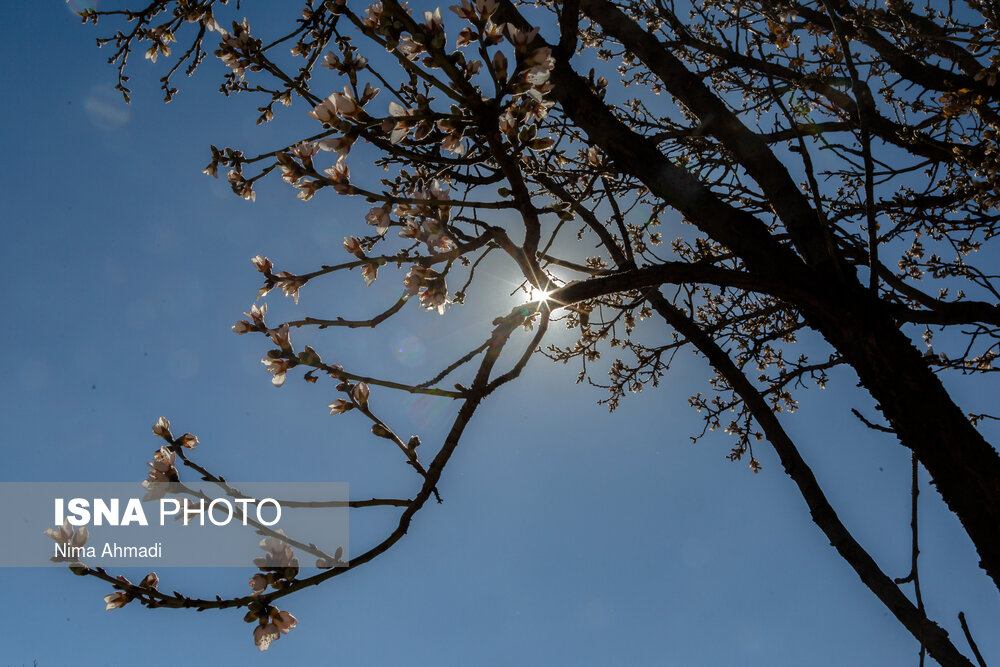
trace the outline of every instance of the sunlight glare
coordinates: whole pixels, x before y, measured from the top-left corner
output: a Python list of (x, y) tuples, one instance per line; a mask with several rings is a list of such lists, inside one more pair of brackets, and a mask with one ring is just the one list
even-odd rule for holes
[(548, 300), (551, 295), (551, 291), (545, 290), (532, 290), (532, 298), (540, 302), (544, 302)]

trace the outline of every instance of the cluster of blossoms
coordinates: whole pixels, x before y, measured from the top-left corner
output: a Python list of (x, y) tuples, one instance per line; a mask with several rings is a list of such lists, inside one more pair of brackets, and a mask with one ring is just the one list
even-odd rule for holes
[(287, 611), (282, 611), (272, 605), (268, 605), (258, 611), (252, 610), (244, 617), (249, 623), (256, 619), (259, 623), (253, 632), (254, 643), (260, 651), (267, 651), (271, 643), (279, 639), (281, 634), (286, 634), (297, 625), (297, 619)]
[[(426, 117), (434, 113), (428, 108), (429, 101), (424, 95), (417, 95), (417, 108), (407, 108), (395, 101), (390, 101), (388, 106), (389, 116), (381, 123), (381, 130), (389, 136), (390, 143), (394, 145), (409, 137), (413, 129), (413, 142), (419, 142), (428, 136), (436, 127), (443, 135), (438, 142), (440, 148), (460, 156), (466, 153), (466, 146), (463, 141), (465, 125), (454, 117), (447, 117), (434, 120)], [(480, 67), (475, 67), (473, 73), (477, 72)]]
[(86, 544), (89, 538), (89, 532), (87, 526), (81, 526), (74, 529), (66, 518), (60, 527), (47, 529), (43, 532), (58, 544), (67, 545), (73, 547), (81, 547)]
[(349, 50), (344, 55), (343, 59), (335, 54), (330, 52), (325, 55), (322, 66), (345, 75), (356, 74), (366, 68), (369, 60), (365, 57), (357, 54), (353, 51)]
[[(352, 184), (347, 158), (359, 137), (384, 147), (379, 132), (393, 145), (404, 143), (408, 150), (446, 152), (466, 159), (447, 158), (457, 163), (474, 163), (483, 147), (472, 140), (482, 117), (454, 105), (448, 113), (432, 109), (431, 88), (400, 87), (383, 117), (368, 106), (381, 90), (358, 79), (369, 61), (341, 43), (341, 55), (327, 54), (321, 65), (350, 78), (350, 84), (317, 103), (308, 115), (323, 126), (323, 135), (288, 146), (273, 155), (282, 180), (298, 190), (298, 199), (309, 200), (323, 187), (331, 187), (339, 194), (368, 196), (373, 206), (365, 218), (379, 238), (347, 236), (342, 246), (359, 260), (344, 266), (359, 267), (366, 285), (372, 285), (386, 259), (372, 250), (393, 226), (409, 248), (403, 255), (410, 264), (403, 281), (406, 296), (419, 298), (420, 307), (443, 314), (450, 303), (445, 275), (428, 266), (448, 258), (439, 253), (454, 253), (463, 234), (453, 225), (452, 176), (418, 167), (414, 178), (404, 173), (401, 182), (382, 181), (392, 191), (378, 196)], [(499, 4), (494, 0), (463, 1), (451, 10), (472, 24), (458, 34), (458, 48), (483, 44), (494, 53), (482, 52), (482, 61), (460, 55), (453, 61), (469, 82), (483, 74), (502, 84), (496, 109), (512, 140), (537, 151), (549, 147), (520, 126), (542, 119), (550, 105), (543, 98), (551, 88), (547, 78), (553, 62), (549, 49), (529, 50), (536, 35), (492, 20)], [(254, 623), (253, 640), (261, 652), (297, 625), (296, 617), (269, 604), (267, 590), (289, 592), (299, 574), (299, 560), (283, 531), (259, 541), (264, 555), (253, 560), (259, 570), (248, 581), (253, 597), (245, 621)], [(222, 29), (212, 16), (210, 5), (178, 1), (183, 12), (174, 15), (221, 36), (216, 56), (229, 68), (223, 92), (250, 89), (244, 81), (247, 73), (265, 69), (267, 47), (251, 35), (247, 20), (233, 24), (231, 32)], [(369, 7), (363, 25), (389, 37), (385, 44), (408, 61), (438, 69), (447, 41), (441, 9), (423, 12), (423, 22), (400, 31), (398, 21), (386, 21), (381, 3)], [(262, 360), (275, 386), (282, 386), (290, 369), (300, 364), (318, 367), (322, 362), (309, 345), (297, 356), (289, 340), (289, 323), (270, 329), (265, 321), (267, 304), (255, 304), (231, 327), (236, 334), (265, 333), (276, 346)], [(167, 419), (160, 417), (152, 431), (166, 442), (154, 452), (145, 481), (146, 500), (162, 498), (179, 479), (177, 460), (198, 467), (186, 458), (183, 448), (195, 448), (199, 439), (188, 433), (175, 439)], [(371, 432), (380, 437), (397, 440), (420, 472), (415, 453), (420, 439), (413, 435), (406, 446), (369, 411), (370, 386), (346, 380), (338, 366), (322, 366), (339, 384), (343, 397), (328, 404), (332, 415), (356, 409), (376, 421)], [(233, 190), (246, 200), (255, 200), (254, 183), (265, 174), (244, 174), (244, 166), (258, 161), (230, 148), (223, 152), (213, 148), (212, 162), (204, 171), (215, 177), (220, 163), (230, 168), (227, 178)], [(276, 269), (269, 258), (259, 255), (250, 260), (265, 279), (258, 300), (277, 287), (297, 304), (300, 291), (309, 279)], [(120, 608), (134, 599), (156, 607), (158, 576), (150, 572), (137, 586), (120, 576), (115, 591), (104, 597), (107, 609)], [(45, 532), (55, 540), (81, 547), (89, 538), (86, 527), (74, 530), (68, 523)], [(173, 33), (151, 31), (147, 59), (169, 55)], [(342, 547), (332, 557), (325, 554), (315, 562), (318, 568), (341, 566)], [(273, 92), (272, 102), (291, 103), (292, 86)], [(346, 0), (332, 0), (323, 4), (333, 15), (346, 11)], [(292, 55), (310, 56), (305, 36), (292, 49)], [(321, 165), (320, 151), (336, 154), (332, 166)], [(511, 45), (518, 58), (509, 63)], [(426, 252), (431, 258), (410, 256)]]
[[(273, 264), (267, 257), (257, 255), (250, 260), (257, 270), (265, 276), (265, 284), (258, 290), (257, 297), (259, 299), (267, 295), (274, 287), (280, 288), (286, 297), (290, 297), (297, 305), (300, 289), (306, 284), (306, 280), (286, 271), (280, 271), (272, 274)], [(263, 319), (263, 314), (266, 310), (266, 306), (262, 306), (263, 310), (260, 311), (260, 319), (249, 313), (244, 313), (255, 321)]]
[(173, 447), (175, 443), (187, 449), (194, 449), (199, 443), (198, 438), (192, 434), (185, 433), (175, 440), (170, 431), (170, 421), (161, 416), (152, 428), (153, 433), (170, 444), (161, 447), (154, 452), (153, 461), (147, 463), (149, 469), (147, 477), (141, 484), (147, 490), (143, 500), (154, 500), (164, 497), (170, 483), (178, 481), (179, 477), (175, 464), (176, 460), (176, 453)]
[(538, 33), (538, 27), (528, 31), (522, 30), (511, 24), (500, 25), (493, 22), (492, 17), (498, 5), (494, 0), (479, 0), (473, 3), (468, 0), (463, 0), (461, 5), (451, 6), (451, 10), (471, 24), (460, 31), (456, 45), (460, 47), (481, 40), (486, 47), (499, 44), (505, 37), (514, 48), (517, 59), (513, 72), (508, 73), (509, 65), (506, 55), (499, 49), (495, 51), (490, 62), (490, 69), (497, 82), (504, 85), (514, 100), (499, 117), (499, 128), (509, 137), (517, 136), (519, 140), (533, 150), (543, 150), (552, 146), (552, 140), (547, 138), (536, 138), (533, 133), (529, 136), (521, 136), (521, 132), (535, 121), (544, 119), (554, 103), (544, 98), (553, 89), (549, 79), (555, 64), (551, 49), (546, 46), (531, 50), (531, 45)]
[(286, 379), (287, 371), (296, 364), (292, 361), (287, 359), (268, 357), (262, 358), (261, 362), (265, 365), (265, 367), (268, 373), (272, 374), (272, 383), (275, 387), (279, 387), (283, 385)]
[(333, 93), (317, 105), (307, 114), (312, 118), (319, 121), (328, 127), (341, 128), (347, 127), (341, 120), (363, 121), (369, 118), (368, 114), (364, 111), (364, 107), (380, 92), (379, 88), (372, 87), (371, 84), (366, 84), (360, 96), (356, 97), (349, 84), (345, 86), (342, 93), (338, 92)]
[[(161, 416), (153, 426), (152, 429), (153, 434), (174, 445), (175, 441), (170, 431), (170, 422), (165, 417)], [(185, 433), (176, 439), (176, 443), (188, 449), (194, 449), (199, 443), (198, 438), (190, 433)]]
[(243, 80), (247, 68), (260, 67), (252, 64), (251, 54), (259, 51), (261, 46), (261, 40), (253, 38), (250, 33), (249, 26), (245, 18), (241, 23), (233, 22), (233, 31), (229, 33), (219, 30), (222, 34), (219, 48), (214, 53), (233, 73), (238, 79)]
[[(267, 310), (267, 303), (258, 305), (252, 303), (250, 311), (243, 314), (251, 319), (237, 321), (232, 327), (233, 331), (239, 335), (254, 331), (266, 332), (277, 348), (269, 351), (267, 356), (261, 359), (268, 373), (272, 374), (272, 384), (277, 387), (282, 386), (286, 379), (288, 370), (294, 367), (297, 363), (290, 341), (290, 327), (286, 322), (275, 329), (268, 329), (264, 320)], [(298, 286), (294, 291), (294, 297), (297, 304)], [(305, 350), (314, 353), (310, 347), (306, 346)], [(269, 288), (264, 290), (265, 295)], [(302, 283), (294, 283), (300, 286)], [(268, 260), (262, 259), (269, 264)]]
[(211, 7), (188, 3), (184, 9), (184, 20), (189, 23), (199, 23), (204, 26), (207, 31), (224, 34), (224, 31), (215, 19)]
[[(450, 9), (469, 24), (460, 31), (457, 42), (459, 48), (479, 42), (486, 47), (498, 47), (506, 40), (512, 46), (516, 57), (513, 68), (500, 47), (487, 60), (490, 74), (503, 88), (501, 97), (510, 95), (498, 118), (498, 126), (512, 144), (543, 151), (555, 144), (551, 138), (537, 136), (537, 121), (544, 119), (553, 103), (545, 99), (553, 84), (548, 81), (555, 62), (550, 48), (531, 48), (539, 30), (522, 30), (512, 25), (492, 21), (499, 4), (493, 0), (464, 0)], [(342, 57), (329, 52), (323, 65), (351, 77), (351, 83), (314, 106), (308, 116), (342, 135), (296, 145), (275, 155), (283, 179), (299, 190), (299, 199), (308, 200), (321, 188), (332, 185), (340, 195), (358, 192), (350, 183), (350, 172), (345, 159), (359, 135), (372, 126), (372, 118), (364, 109), (381, 91), (369, 83), (357, 84), (357, 76), (369, 63), (350, 48), (342, 48)], [(399, 237), (424, 243), (429, 253), (448, 252), (456, 247), (449, 229), (451, 206), (448, 188), (436, 179), (427, 186), (414, 188), (407, 201), (373, 207), (364, 218), (383, 238), (391, 226), (400, 226)], [(468, 150), (463, 140), (468, 123), (454, 107), (448, 116), (431, 111), (427, 97), (414, 91), (407, 97), (412, 109), (395, 100), (388, 102), (388, 116), (382, 120), (380, 128), (393, 145), (412, 137), (417, 143), (436, 130), (441, 133), (440, 148), (461, 156)], [(433, 55), (445, 46), (444, 24), (440, 9), (424, 12), (422, 23), (400, 33), (398, 20), (390, 19), (380, 2), (369, 6), (362, 23), (370, 30), (389, 37), (387, 45), (414, 63), (425, 53), (424, 65), (436, 67)], [(442, 313), (449, 302), (443, 277), (434, 273), (422, 274), (423, 268), (415, 268), (404, 282), (409, 294), (419, 294), (422, 307)], [(275, 285), (297, 300), (301, 282), (286, 272), (275, 274), (257, 265), (269, 277), (261, 295)], [(263, 360), (279, 386), (293, 361), (278, 355)], [(318, 171), (312, 160), (320, 149), (338, 154), (334, 166)], [(353, 235), (344, 239), (345, 250), (366, 261), (365, 244)], [(371, 260), (360, 268), (366, 286), (377, 280), (379, 263)], [(457, 61), (470, 79), (482, 69), (479, 61), (466, 62), (464, 56)], [(236, 333), (245, 333), (262, 326), (252, 317), (233, 326)], [(252, 197), (252, 189), (238, 178), (233, 187), (245, 197)], [(248, 40), (248, 30), (235, 30), (231, 40)]]
[(440, 315), (445, 312), (446, 305), (452, 303), (448, 296), (446, 282), (444, 277), (432, 269), (421, 265), (412, 265), (403, 281), (407, 293), (411, 295), (419, 294), (420, 305), (427, 310), (436, 310)]
[[(331, 185), (338, 194), (351, 194), (350, 173), (345, 159), (356, 139), (348, 133), (351, 126), (350, 121), (364, 122), (370, 118), (363, 108), (380, 92), (367, 83), (359, 96), (347, 85), (342, 92), (335, 92), (318, 104), (307, 114), (327, 127), (332, 127), (344, 132), (344, 136), (326, 139), (316, 142), (303, 142), (293, 147), (289, 153), (277, 153), (276, 157), (284, 180), (299, 190), (298, 198), (308, 202), (321, 187)], [(320, 150), (336, 152), (339, 158), (332, 167), (323, 170), (324, 176), (319, 175), (313, 166), (312, 157)]]
[(390, 206), (387, 204), (377, 207), (373, 207), (365, 217), (366, 221), (369, 225), (374, 226), (378, 235), (384, 236), (387, 232), (392, 223), (390, 215)]
[(399, 237), (423, 242), (429, 252), (447, 252), (455, 247), (454, 241), (447, 232), (447, 227), (451, 214), (450, 192), (437, 180), (433, 180), (428, 187), (415, 190), (411, 198), (416, 201), (409, 203), (398, 203), (392, 212), (401, 220), (402, 229), (399, 233)]
[[(395, 145), (408, 136), (411, 129), (418, 125), (418, 121), (413, 118), (416, 114), (416, 109), (408, 109), (395, 101), (390, 101), (388, 109), (391, 118), (387, 118), (380, 128), (389, 135), (391, 144)], [(428, 122), (420, 123), (419, 138), (423, 138), (431, 130)], [(416, 134), (414, 140), (419, 140)]]
[(233, 325), (232, 330), (240, 336), (251, 331), (266, 331), (266, 327), (264, 320), (267, 310), (267, 304), (264, 303), (259, 306), (256, 304), (252, 304), (250, 312), (243, 313), (251, 320), (240, 320)]
[[(136, 594), (133, 590), (121, 590), (104, 596), (104, 600), (108, 611), (122, 607), (134, 599)], [(137, 586), (141, 589), (156, 590), (159, 582), (158, 576), (155, 572), (151, 572), (144, 577)], [(116, 578), (131, 589), (132, 583), (125, 577), (120, 575)]]
[(175, 466), (176, 456), (175, 452), (166, 446), (161, 446), (154, 454), (154, 460), (146, 463), (150, 468), (146, 478), (142, 483), (143, 488), (147, 490), (143, 500), (157, 500), (164, 497), (169, 484), (179, 480), (178, 472)]
[(147, 33), (146, 37), (153, 44), (145, 51), (145, 58), (155, 63), (160, 55), (168, 57), (171, 52), (170, 43), (176, 42), (176, 38), (173, 33), (168, 30), (165, 27), (161, 26), (152, 29)]
[[(354, 236), (345, 237), (342, 244), (345, 250), (359, 259), (363, 260), (368, 258), (362, 246), (361, 240)], [(362, 265), (361, 272), (363, 278), (366, 286), (370, 286), (377, 279), (378, 271), (378, 263), (374, 261)]]
[(234, 193), (240, 196), (247, 201), (255, 201), (256, 195), (254, 190), (252, 181), (246, 179), (238, 169), (232, 169), (227, 174), (227, 179)]
[[(514, 100), (504, 109), (498, 124), (513, 139), (533, 150), (544, 150), (553, 146), (553, 139), (536, 137), (532, 122), (545, 118), (553, 103), (544, 98), (553, 86), (548, 79), (555, 62), (549, 47), (530, 49), (539, 30), (524, 31), (510, 24), (492, 22), (499, 4), (493, 0), (464, 1), (450, 9), (471, 24), (460, 31), (457, 42), (459, 48), (481, 41), (484, 47), (498, 46), (506, 39), (513, 46), (517, 60), (512, 72), (503, 50), (496, 49), (488, 65), (492, 76)], [(409, 137), (412, 130), (415, 143), (421, 141), (435, 128), (443, 134), (438, 142), (442, 149), (461, 156), (468, 151), (463, 139), (469, 121), (452, 113), (444, 117), (431, 111), (427, 97), (414, 91), (412, 95), (415, 106), (411, 109), (394, 100), (388, 103), (388, 116), (381, 122), (381, 129), (393, 145)], [(332, 94), (309, 112), (310, 117), (342, 132), (343, 136), (319, 141), (319, 148), (338, 152), (338, 164), (349, 151), (357, 137), (356, 125), (367, 124), (371, 119), (363, 108), (380, 90), (367, 83), (360, 95), (350, 86)], [(370, 30), (386, 37), (388, 47), (415, 63), (423, 53), (444, 48), (445, 42), (444, 26), (440, 9), (424, 12), (424, 23), (414, 27), (410, 33), (399, 33), (398, 22), (388, 17), (381, 2), (368, 7), (362, 23)], [(299, 198), (308, 199), (321, 187), (330, 183), (302, 178), (305, 174), (286, 156), (278, 159), (285, 179), (300, 190)], [(324, 64), (329, 68), (354, 77), (367, 66), (367, 59), (355, 55), (352, 49), (344, 49), (344, 60), (332, 53), (327, 54)], [(346, 170), (341, 166), (328, 171), (335, 188), (344, 193), (351, 193)], [(459, 52), (458, 63), (469, 80), (480, 72), (483, 63), (478, 60), (468, 60)], [(429, 54), (422, 64), (433, 68), (439, 66)]]
[(343, 547), (338, 547), (335, 552), (332, 558), (321, 557), (316, 560), (316, 567), (322, 569), (329, 569), (338, 565), (342, 566), (346, 564), (341, 559), (343, 555)]
[[(259, 541), (259, 546), (267, 555), (253, 559), (255, 564), (262, 572), (256, 574), (248, 581), (254, 595), (258, 595), (264, 592), (269, 586), (276, 590), (280, 590), (290, 585), (299, 572), (299, 561), (295, 556), (292, 547), (285, 541), (278, 537), (268, 536)], [(278, 530), (277, 534), (284, 535), (283, 530)]]
[(370, 389), (367, 383), (362, 381), (352, 386), (344, 382), (342, 387), (338, 387), (350, 394), (351, 400), (341, 399), (337, 399), (328, 405), (331, 415), (336, 414), (341, 414), (357, 407), (363, 410), (367, 410), (369, 405)]
[(291, 353), (291, 348), (289, 338), (289, 327), (286, 323), (278, 328), (269, 332), (269, 336), (279, 349), (270, 350), (267, 357), (262, 358), (261, 363), (265, 365), (267, 372), (273, 375), (272, 384), (277, 387), (282, 386), (286, 379), (287, 371), (297, 364)]

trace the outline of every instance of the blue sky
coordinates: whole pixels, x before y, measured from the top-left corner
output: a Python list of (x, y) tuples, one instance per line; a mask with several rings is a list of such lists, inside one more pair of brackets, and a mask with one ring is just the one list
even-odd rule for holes
[[(79, 665), (188, 664), (294, 664), (323, 660), (339, 664), (842, 665), (916, 664), (916, 643), (834, 553), (766, 445), (755, 449), (765, 468), (758, 476), (724, 458), (731, 443), (724, 437), (688, 440), (701, 426), (686, 397), (706, 387), (704, 362), (687, 354), (658, 388), (630, 397), (612, 416), (597, 404), (601, 391), (574, 383), (578, 368), (535, 359), (520, 382), (490, 399), (477, 414), (440, 485), (445, 502), (422, 510), (402, 543), (372, 563), (284, 602), (300, 625), (261, 656), (238, 612), (149, 611), (136, 605), (104, 612), (105, 584), (57, 569), (0, 569), (8, 609), (0, 664)], [(292, 272), (343, 259), (342, 236), (364, 230), (364, 205), (325, 194), (304, 205), (280, 182), (264, 185), (251, 205), (202, 173), (210, 143), (267, 150), (308, 126), (304, 106), (284, 112), (285, 123), (255, 128), (252, 101), (227, 100), (216, 92), (220, 68), (209, 62), (168, 106), (161, 103), (152, 69), (135, 63), (133, 103), (126, 108), (111, 91), (115, 73), (92, 43), (97, 34), (56, 1), (8, 4), (0, 31), (7, 98), (2, 113), (3, 266), (8, 279), (3, 315), (8, 349), (1, 395), (5, 460), (0, 481), (125, 481), (141, 479), (156, 442), (149, 428), (160, 414), (201, 438), (197, 460), (232, 480), (347, 481), (355, 498), (413, 493), (417, 483), (394, 449), (370, 437), (360, 419), (326, 414), (334, 389), (291, 378), (281, 390), (272, 387), (259, 359), (267, 348), (259, 337), (236, 337), (229, 328), (249, 306), (259, 282), (248, 258), (261, 252)], [(827, 391), (805, 391), (800, 412), (783, 418), (843, 519), (892, 577), (909, 571), (909, 455), (898, 445), (859, 426), (849, 408), (875, 413), (848, 374), (838, 373)], [(470, 304), (443, 317), (409, 308), (399, 328), (357, 333), (296, 334), (293, 340), (314, 342), (325, 359), (418, 380), (434, 374), (435, 362), (480, 342), (491, 318), (514, 305), (499, 271)], [(990, 632), (1000, 614), (1000, 599), (976, 563), (971, 543), (923, 476), (921, 517), (923, 592), (929, 611), (965, 649), (955, 615), (964, 609), (986, 657), (1000, 655), (1000, 636)], [(355, 273), (304, 291), (299, 311), (279, 294), (269, 297), (274, 321), (293, 314), (369, 316), (398, 293), (396, 277), (366, 288)], [(455, 407), (374, 390), (372, 396), (401, 430), (420, 434), (429, 449), (445, 430)], [(161, 569), (161, 588), (196, 595), (244, 595), (251, 568), (203, 570)], [(352, 513), (352, 546), (357, 554), (391, 526), (395, 513), (371, 510)], [(983, 384), (956, 390), (963, 407), (982, 411), (996, 401)]]

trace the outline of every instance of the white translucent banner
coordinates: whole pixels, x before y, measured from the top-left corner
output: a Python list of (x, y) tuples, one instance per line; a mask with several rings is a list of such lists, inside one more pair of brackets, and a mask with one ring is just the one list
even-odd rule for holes
[(253, 566), (265, 568), (336, 567), (348, 564), (349, 486), (339, 482), (221, 483), (187, 482), (167, 483), (21, 482), (0, 483), (0, 526), (5, 541), (0, 553), (0, 566), (47, 566), (81, 562), (92, 567)]

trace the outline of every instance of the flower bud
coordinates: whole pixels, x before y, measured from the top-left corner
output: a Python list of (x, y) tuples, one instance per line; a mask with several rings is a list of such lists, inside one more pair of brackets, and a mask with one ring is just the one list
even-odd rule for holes
[(363, 409), (367, 409), (369, 400), (370, 390), (368, 386), (365, 382), (360, 382), (353, 388), (352, 395), (356, 403)]

